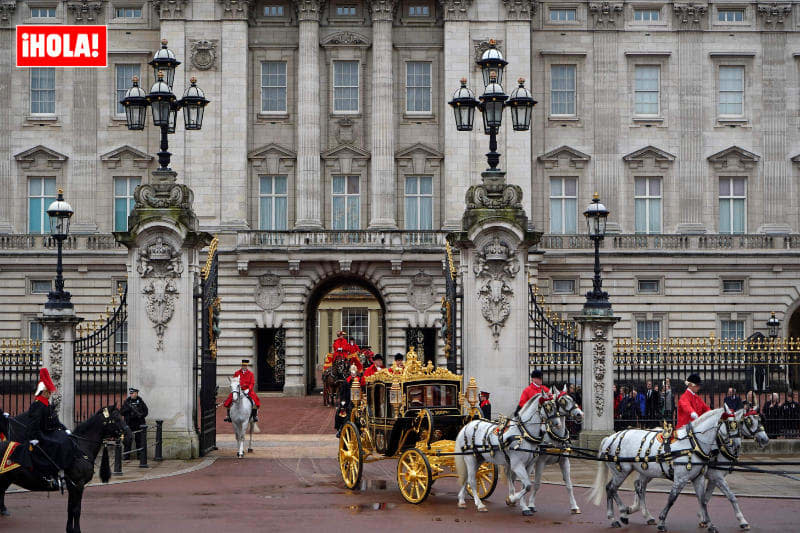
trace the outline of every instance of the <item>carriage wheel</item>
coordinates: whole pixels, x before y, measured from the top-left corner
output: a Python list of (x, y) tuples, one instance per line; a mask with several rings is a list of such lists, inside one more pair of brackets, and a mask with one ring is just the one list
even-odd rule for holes
[(427, 457), (418, 448), (412, 448), (403, 452), (399, 459), (397, 469), (397, 481), (402, 495), (407, 502), (414, 504), (418, 504), (422, 502), (426, 499), (430, 492), (432, 484), (432, 471)]
[[(476, 473), (476, 483), (478, 487), (478, 497), (482, 500), (491, 496), (496, 487), (498, 479), (498, 469), (496, 464), (485, 462), (481, 464)], [(472, 496), (472, 490), (470, 485), (468, 483), (467, 488), (468, 493)]]
[(351, 422), (346, 422), (341, 431), (339, 442), (339, 450), (338, 457), (340, 469), (345, 486), (349, 489), (354, 490), (359, 487), (363, 471), (363, 455), (358, 428)]

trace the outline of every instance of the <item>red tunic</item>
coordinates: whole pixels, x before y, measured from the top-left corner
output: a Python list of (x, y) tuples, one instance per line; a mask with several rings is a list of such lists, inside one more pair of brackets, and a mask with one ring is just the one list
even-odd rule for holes
[(383, 367), (378, 368), (374, 363), (373, 365), (369, 366), (364, 372), (364, 377), (366, 377), (370, 376), (383, 369)]
[(333, 343), (333, 353), (336, 354), (340, 352), (350, 353), (350, 344), (346, 338), (336, 338)]
[(550, 393), (549, 387), (542, 385), (538, 385), (532, 382), (522, 393), (519, 403), (520, 408), (524, 406), (531, 398), (542, 392)]
[(700, 396), (687, 389), (683, 395), (680, 398), (678, 405), (677, 424), (676, 429), (682, 427), (693, 420), (692, 413), (696, 413), (698, 417), (707, 412), (710, 411), (710, 407), (704, 402)]
[[(250, 391), (249, 395), (255, 405), (256, 409), (261, 407), (260, 400), (255, 391), (255, 379), (254, 375), (250, 370), (246, 369), (245, 370), (239, 369), (234, 373), (234, 377), (238, 377), (240, 389), (244, 392)], [(231, 406), (233, 399), (231, 392), (223, 405), (227, 408)]]

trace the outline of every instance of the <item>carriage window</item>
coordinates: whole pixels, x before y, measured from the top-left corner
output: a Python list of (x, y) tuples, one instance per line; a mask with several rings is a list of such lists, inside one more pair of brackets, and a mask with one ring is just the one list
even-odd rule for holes
[(373, 413), (375, 417), (382, 418), (387, 416), (385, 411), (386, 407), (385, 396), (386, 396), (383, 384), (377, 384), (373, 390)]
[(447, 385), (432, 384), (428, 385), (417, 385), (408, 388), (408, 408), (423, 407), (456, 407), (458, 394), (454, 385)]

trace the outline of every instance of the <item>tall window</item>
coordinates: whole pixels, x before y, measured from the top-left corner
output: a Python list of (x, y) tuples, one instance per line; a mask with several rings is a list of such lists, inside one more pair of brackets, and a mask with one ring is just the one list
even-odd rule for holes
[(269, 17), (282, 17), (284, 14), (284, 6), (280, 5), (265, 5), (263, 9), (264, 16)]
[(287, 186), (287, 178), (284, 174), (274, 176), (261, 176), (259, 187), (259, 229), (266, 230), (286, 230), (288, 226), (288, 209)]
[(418, 112), (431, 113), (431, 62), (406, 62), (407, 74), (406, 87), (407, 91), (406, 108), (407, 112)]
[(570, 21), (576, 21), (576, 9), (549, 9), (549, 19), (551, 22)]
[(660, 75), (660, 67), (656, 65), (637, 65), (635, 68), (635, 114), (640, 115), (658, 115), (659, 111)]
[(137, 177), (116, 177), (114, 180), (114, 231), (127, 231), (128, 227), (127, 223), (129, 215), (134, 206), (135, 202), (133, 195), (135, 189), (141, 182), (141, 178)]
[(718, 21), (723, 22), (743, 22), (744, 18), (744, 9), (718, 9)]
[(660, 321), (656, 320), (637, 320), (636, 324), (637, 328), (637, 338), (642, 340), (659, 339), (661, 336)]
[(126, 7), (124, 8), (116, 8), (116, 18), (142, 18), (142, 7)]
[(653, 177), (636, 177), (635, 182), (635, 233), (661, 233), (662, 229), (661, 221), (662, 203), (661, 178)]
[(576, 65), (551, 65), (551, 115), (576, 115)]
[(745, 233), (746, 227), (746, 178), (735, 177), (737, 178), (720, 178), (719, 187), (719, 233), (723, 233), (738, 234)]
[(744, 321), (740, 320), (721, 320), (721, 328), (720, 337), (723, 339), (742, 339), (745, 337), (744, 332)]
[(55, 68), (30, 68), (30, 99), (31, 103), (30, 110), (32, 114), (55, 114)]
[(550, 233), (555, 234), (573, 234), (577, 232), (577, 201), (576, 197), (577, 185), (577, 178), (551, 178), (550, 209)]
[(359, 346), (365, 346), (369, 344), (369, 313), (367, 308), (343, 308), (341, 312), (342, 324), (342, 328), (346, 333), (349, 339), (354, 342)]
[(658, 21), (660, 16), (660, 9), (634, 9), (634, 20), (637, 21), (647, 22), (654, 21)]
[(31, 18), (56, 18), (56, 7), (30, 7)]
[(344, 230), (355, 230), (360, 228), (360, 192), (359, 176), (355, 175), (341, 175), (333, 177), (332, 204), (332, 223), (333, 229)]
[(744, 100), (744, 90), (745, 68), (742, 66), (719, 66), (719, 102), (718, 109), (719, 115), (743, 116), (744, 112), (743, 104)]
[(405, 195), (405, 225), (406, 229), (419, 230), (427, 230), (432, 229), (433, 223), (432, 204), (432, 177), (428, 176), (410, 176), (406, 178)]
[(261, 99), (262, 103), (261, 108), (261, 112), (285, 112), (287, 107), (286, 104), (286, 89), (287, 83), (286, 66), (286, 62), (280, 61), (266, 61), (261, 63)]
[(334, 61), (334, 111), (341, 112), (358, 112), (359, 108), (359, 61)]
[(56, 198), (56, 179), (44, 177), (29, 178), (28, 204), (29, 208), (28, 227), (28, 233), (37, 234), (49, 233), (49, 221), (46, 210), (49, 206)]
[(28, 336), (30, 340), (39, 341), (43, 341), (43, 325), (35, 320), (31, 320), (28, 324)]
[(116, 80), (116, 113), (119, 115), (125, 115), (125, 107), (119, 102), (125, 98), (127, 90), (132, 86), (132, 78), (135, 76), (140, 77), (140, 64), (115, 64)]

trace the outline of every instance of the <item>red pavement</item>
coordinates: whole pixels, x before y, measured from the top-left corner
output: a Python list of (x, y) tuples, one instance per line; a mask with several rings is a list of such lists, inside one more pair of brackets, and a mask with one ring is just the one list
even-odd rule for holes
[[(298, 398), (274, 397), (262, 395), (260, 397), (262, 405), (259, 411), (259, 419), (258, 426), (262, 434), (334, 434), (334, 407), (323, 407), (321, 395), (312, 395)], [(220, 406), (217, 411), (217, 434), (233, 434), (232, 424), (223, 421), (226, 414), (225, 408)], [(222, 403), (226, 397), (220, 397), (217, 403)]]

